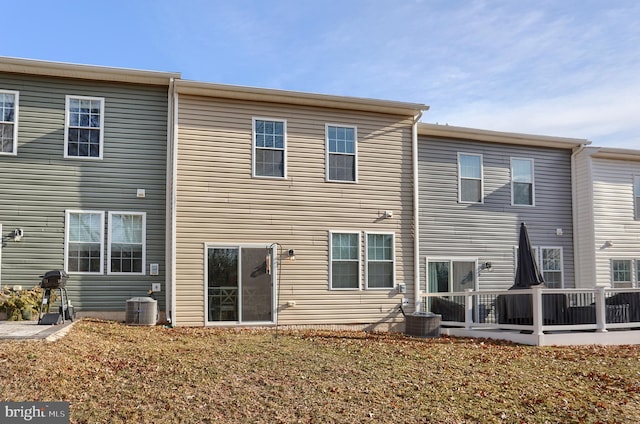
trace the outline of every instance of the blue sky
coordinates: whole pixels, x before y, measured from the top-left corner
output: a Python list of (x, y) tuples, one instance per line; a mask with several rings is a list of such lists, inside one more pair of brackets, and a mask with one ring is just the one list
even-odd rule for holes
[(14, 1), (2, 0), (4, 42), (0, 50), (3, 56), (141, 69), (182, 72), (183, 78), (218, 83), (423, 103), (432, 106), (422, 117), (423, 122), (589, 139), (594, 145), (640, 149), (640, 2), (633, 0), (299, 0), (129, 0), (87, 1), (68, 0)]

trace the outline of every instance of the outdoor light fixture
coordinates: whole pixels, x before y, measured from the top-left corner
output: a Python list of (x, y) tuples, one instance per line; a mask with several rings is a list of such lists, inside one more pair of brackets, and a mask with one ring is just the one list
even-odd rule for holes
[(291, 261), (295, 261), (295, 253), (294, 249), (289, 249), (288, 252), (288, 259)]
[(493, 271), (492, 264), (491, 262), (485, 262), (483, 268), (484, 266), (484, 269), (490, 272)]
[(605, 240), (604, 246), (608, 248), (613, 246), (613, 242), (609, 240), (607, 240), (606, 242)]

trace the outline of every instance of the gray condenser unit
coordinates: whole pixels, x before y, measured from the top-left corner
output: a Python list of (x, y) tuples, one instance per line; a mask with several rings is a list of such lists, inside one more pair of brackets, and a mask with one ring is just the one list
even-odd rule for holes
[(155, 325), (158, 320), (158, 310), (157, 301), (150, 297), (134, 297), (126, 301), (126, 308), (125, 323), (136, 325)]

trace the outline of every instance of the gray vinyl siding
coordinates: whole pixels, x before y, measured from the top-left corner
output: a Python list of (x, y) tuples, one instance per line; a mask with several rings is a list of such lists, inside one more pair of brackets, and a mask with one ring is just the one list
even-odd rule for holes
[[(128, 297), (146, 295), (153, 282), (162, 282), (162, 291), (157, 300), (164, 309), (166, 148), (167, 140), (167, 87), (150, 86), (7, 74), (0, 74), (0, 89), (19, 90), (19, 127), (17, 156), (0, 156), (0, 222), (3, 226), (2, 285), (30, 287), (39, 284), (39, 276), (50, 269), (63, 269), (64, 260), (65, 210), (96, 210), (105, 212), (104, 275), (71, 275), (67, 285), (70, 298), (76, 309), (84, 311), (124, 311)], [(104, 147), (103, 160), (64, 159), (65, 95), (104, 97)], [(107, 275), (107, 219), (109, 211), (146, 212), (146, 276)], [(24, 238), (18, 243), (6, 237), (15, 227), (24, 229)], [(160, 264), (160, 276), (147, 276), (150, 263)], [(136, 198), (137, 188), (146, 190), (146, 198)]]
[[(481, 289), (504, 289), (512, 286), (515, 270), (515, 248), (518, 244), (519, 224), (526, 222), (532, 245), (543, 247), (560, 247), (563, 251), (564, 287), (574, 287), (572, 219), (571, 170), (570, 150), (513, 145), (421, 136), (419, 140), (419, 188), (420, 203), (419, 222), (420, 228), (419, 241), (421, 264), (421, 288), (426, 289), (425, 257), (475, 258), (479, 264), (490, 261), (494, 271), (478, 270), (478, 284)], [(458, 179), (457, 156), (459, 152), (483, 155), (484, 204), (458, 203)], [(534, 159), (535, 185), (535, 207), (511, 206), (510, 161), (512, 157)], [(557, 236), (555, 231), (562, 228), (563, 236)]]
[[(593, 249), (596, 253), (596, 277), (598, 285), (610, 285), (612, 281), (611, 266), (611, 259), (623, 259), (640, 260), (640, 220), (634, 220), (633, 176), (640, 175), (640, 161), (631, 161), (607, 159), (592, 157), (593, 175), (593, 201), (595, 228), (595, 245)], [(609, 248), (604, 244), (610, 240), (612, 244)], [(633, 278), (634, 283), (638, 282)]]
[[(209, 243), (232, 245), (280, 242), (285, 251), (295, 249), (296, 262), (283, 261), (278, 286), (279, 323), (291, 325), (352, 324), (385, 324), (403, 322), (398, 307), (403, 296), (395, 288), (379, 290), (364, 290), (364, 232), (395, 233), (396, 283), (406, 283), (406, 297), (413, 297), (413, 262), (411, 156), (411, 118), (317, 108), (179, 95), (176, 225), (176, 303), (175, 324), (180, 325), (204, 325), (204, 244)], [(251, 178), (252, 117), (287, 120), (287, 179)], [(358, 183), (325, 182), (325, 127), (326, 123), (357, 126)], [(361, 232), (361, 278), (359, 290), (329, 290), (329, 231)], [(382, 219), (384, 210), (393, 210), (393, 219)], [(289, 301), (297, 302), (294, 307), (286, 306)]]

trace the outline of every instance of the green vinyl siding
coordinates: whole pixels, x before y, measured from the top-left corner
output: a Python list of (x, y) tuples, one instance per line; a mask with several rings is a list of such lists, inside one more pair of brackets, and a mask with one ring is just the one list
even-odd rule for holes
[[(127, 298), (146, 295), (152, 283), (162, 283), (162, 291), (158, 297), (160, 309), (164, 309), (166, 148), (167, 142), (167, 87), (0, 73), (0, 89), (19, 91), (19, 122), (17, 156), (0, 156), (0, 223), (3, 229), (3, 242), (1, 271), (2, 285), (32, 287), (40, 282), (39, 276), (50, 269), (62, 269), (64, 265), (65, 210), (104, 211), (146, 213), (146, 263), (144, 275), (107, 275), (106, 250), (103, 259), (103, 273), (96, 275), (71, 275), (66, 286), (72, 303), (80, 311), (124, 311)], [(104, 143), (103, 160), (64, 158), (65, 99), (66, 95), (104, 98)], [(23, 240), (16, 242), (6, 236), (17, 227), (24, 230)], [(149, 276), (149, 264), (159, 264), (160, 275)], [(137, 189), (145, 189), (145, 198), (136, 197)], [(105, 250), (107, 246), (108, 223), (105, 219)]]

